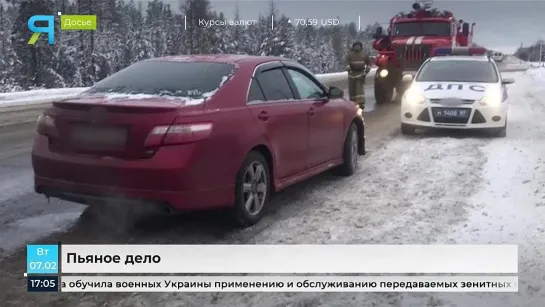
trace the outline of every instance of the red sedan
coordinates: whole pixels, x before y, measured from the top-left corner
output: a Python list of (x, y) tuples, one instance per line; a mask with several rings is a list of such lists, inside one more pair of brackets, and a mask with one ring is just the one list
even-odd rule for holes
[(353, 103), (343, 98), (343, 92), (337, 88), (324, 86), (311, 72), (298, 63), (281, 58), (240, 55), (197, 55), (159, 58), (139, 62), (103, 80), (75, 98), (55, 102), (39, 117), (32, 157), (36, 193), (84, 204), (121, 200), (160, 206), (171, 211), (179, 211), (228, 208), (234, 220), (241, 226), (253, 225), (260, 220), (270, 194), (317, 174), (335, 168), (343, 175), (353, 175), (360, 155), (365, 154), (364, 122)]

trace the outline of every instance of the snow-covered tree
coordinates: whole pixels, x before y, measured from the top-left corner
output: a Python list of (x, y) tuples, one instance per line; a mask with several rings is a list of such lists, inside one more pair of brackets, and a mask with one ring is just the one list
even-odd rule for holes
[[(298, 17), (279, 13), (272, 0), (266, 13), (257, 17), (257, 24), (237, 25), (232, 21), (240, 20), (239, 7), (235, 8), (234, 20), (229, 20), (224, 14), (213, 10), (209, 0), (178, 0), (176, 12), (170, 6), (170, 2), (163, 0), (151, 0), (146, 3), (134, 0), (0, 0), (0, 92), (43, 87), (63, 87), (88, 86), (140, 60), (168, 55), (217, 53), (245, 53), (253, 55), (269, 55), (290, 58), (300, 62), (316, 73), (343, 71), (343, 60), (352, 43), (357, 40), (361, 40), (366, 48), (370, 48), (371, 37), (377, 24), (370, 25), (360, 32), (354, 23), (335, 26), (296, 26), (290, 22), (290, 17)], [(56, 11), (65, 14), (96, 14), (98, 22), (96, 31), (61, 31), (59, 18), (56, 18), (55, 45), (48, 45), (43, 34), (35, 46), (27, 44), (31, 34), (27, 26), (28, 18), (33, 15), (56, 15)], [(205, 23), (211, 20), (225, 20), (217, 24)]]

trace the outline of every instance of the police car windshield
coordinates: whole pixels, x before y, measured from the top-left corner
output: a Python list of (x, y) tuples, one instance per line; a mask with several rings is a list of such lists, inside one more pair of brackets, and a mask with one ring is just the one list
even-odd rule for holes
[(491, 62), (487, 61), (455, 60), (450, 61), (431, 61), (426, 63), (422, 68), (416, 78), (416, 81), (421, 82), (470, 82), (495, 83), (499, 81), (499, 78), (495, 68)]
[(451, 28), (450, 23), (440, 22), (410, 22), (406, 23), (399, 23), (394, 26), (394, 36), (451, 36)]

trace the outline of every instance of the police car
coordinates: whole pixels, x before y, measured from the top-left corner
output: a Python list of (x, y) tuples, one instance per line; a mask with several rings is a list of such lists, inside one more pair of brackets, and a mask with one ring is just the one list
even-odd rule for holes
[(410, 82), (410, 86), (402, 97), (401, 114), (401, 130), (403, 134), (413, 134), (417, 128), (477, 129), (484, 129), (499, 137), (506, 137), (508, 105), (508, 95), (506, 85), (514, 83), (512, 79), (503, 78), (494, 60), (487, 56), (484, 48), (459, 48), (441, 48), (434, 50), (434, 54), (422, 64), (415, 76), (409, 75), (402, 76), (405, 82)]

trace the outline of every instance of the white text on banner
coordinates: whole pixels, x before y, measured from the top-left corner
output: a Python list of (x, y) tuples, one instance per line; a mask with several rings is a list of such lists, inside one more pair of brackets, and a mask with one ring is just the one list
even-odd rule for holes
[(341, 274), (350, 273), (373, 274), (405, 274), (409, 273), (434, 274), (448, 273), (457, 274), (518, 274), (518, 249), (516, 245), (62, 245), (62, 273), (157, 273), (237, 274), (241, 273), (256, 274)]
[(518, 292), (518, 277), (514, 276), (272, 276), (267, 276), (62, 276), (62, 292)]

